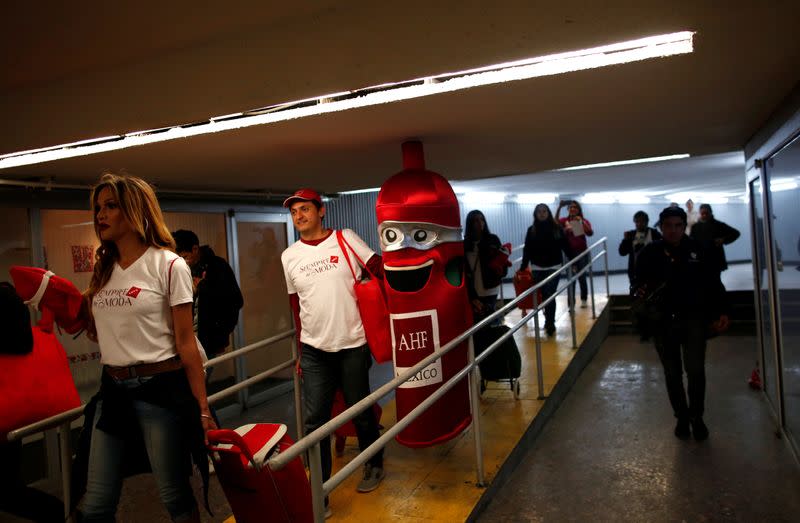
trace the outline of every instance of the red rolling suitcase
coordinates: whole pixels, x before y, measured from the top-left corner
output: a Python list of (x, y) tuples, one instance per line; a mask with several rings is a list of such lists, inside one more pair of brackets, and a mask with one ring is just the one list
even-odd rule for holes
[(235, 430), (214, 430), (208, 432), (209, 450), (218, 477), (237, 523), (261, 523), (265, 521), (292, 523), (314, 521), (309, 483), (300, 458), (295, 459), (282, 469), (273, 471), (266, 462), (277, 453), (284, 451), (294, 443), (287, 434), (287, 427), (282, 424), (259, 423), (245, 425)]

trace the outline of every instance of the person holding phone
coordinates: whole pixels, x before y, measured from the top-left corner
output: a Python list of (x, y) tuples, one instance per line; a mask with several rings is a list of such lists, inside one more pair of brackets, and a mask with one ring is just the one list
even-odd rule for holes
[[(594, 234), (591, 223), (583, 216), (582, 207), (576, 200), (561, 200), (557, 210), (556, 217), (563, 229), (567, 239), (569, 260), (574, 259), (588, 249), (586, 237)], [(585, 309), (588, 305), (588, 289), (585, 272), (579, 278), (581, 307)], [(588, 259), (585, 255), (572, 266), (573, 275), (588, 265)], [(568, 216), (564, 218), (559, 217), (563, 207), (568, 207)], [(575, 285), (573, 282), (571, 288), (574, 294)]]

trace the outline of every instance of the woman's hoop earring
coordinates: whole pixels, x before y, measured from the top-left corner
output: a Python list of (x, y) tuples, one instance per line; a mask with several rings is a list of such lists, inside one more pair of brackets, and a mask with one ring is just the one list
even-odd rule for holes
[(147, 219), (148, 218), (144, 218), (144, 229), (145, 233), (147, 231), (149, 227), (149, 223)]

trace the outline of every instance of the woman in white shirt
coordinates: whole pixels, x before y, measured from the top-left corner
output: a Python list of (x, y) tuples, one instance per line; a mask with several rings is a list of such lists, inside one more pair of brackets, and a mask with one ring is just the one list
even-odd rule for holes
[(143, 179), (106, 173), (91, 193), (95, 230), (101, 244), (97, 251), (94, 272), (86, 295), (90, 317), (88, 335), (99, 343), (103, 370), (100, 390), (87, 408), (87, 426), (91, 427), (86, 492), (83, 508), (83, 521), (114, 521), (124, 476), (143, 461), (136, 452), (143, 447), (159, 488), (159, 494), (174, 521), (201, 521), (188, 477), (191, 473), (190, 458), (194, 458), (207, 485), (207, 462), (203, 450), (205, 433), (215, 427), (207, 401), (202, 363), (192, 328), (192, 284), (190, 271), (184, 260), (174, 253), (174, 241), (166, 226), (154, 191)]

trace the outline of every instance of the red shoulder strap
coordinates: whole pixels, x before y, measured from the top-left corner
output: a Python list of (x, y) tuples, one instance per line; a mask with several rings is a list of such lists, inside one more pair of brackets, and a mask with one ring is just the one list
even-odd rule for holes
[(376, 277), (368, 267), (367, 264), (362, 261), (356, 252), (344, 237), (344, 236), (341, 230), (336, 231), (338, 241), (348, 263), (355, 280), (355, 275), (351, 265), (349, 259), (345, 246), (347, 246), (361, 266), (370, 276), (370, 278), (375, 279)]
[(172, 269), (175, 262), (178, 258), (179, 257), (173, 258), (170, 263), (168, 271), (168, 299), (171, 294), (171, 281)]
[(336, 233), (337, 240), (345, 258), (347, 264), (353, 276), (354, 280), (356, 280), (355, 272), (351, 264), (349, 256), (347, 252), (348, 249), (344, 246), (350, 247), (344, 238), (341, 230), (337, 230)]

